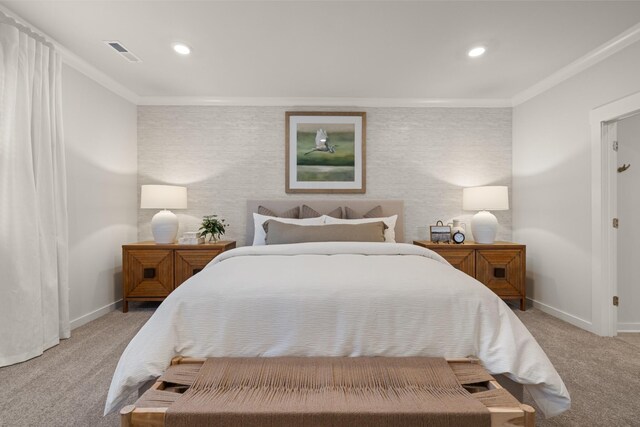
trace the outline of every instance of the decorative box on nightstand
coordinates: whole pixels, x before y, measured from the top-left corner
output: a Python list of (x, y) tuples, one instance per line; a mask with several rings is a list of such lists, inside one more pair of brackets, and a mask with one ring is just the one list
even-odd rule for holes
[(161, 301), (183, 282), (200, 271), (214, 258), (221, 253), (236, 247), (236, 241), (222, 241), (197, 245), (157, 244), (152, 241), (123, 245), (123, 312), (128, 312), (128, 301)]
[(414, 241), (413, 244), (433, 250), (442, 256), (456, 268), (473, 277), (484, 284), (504, 300), (515, 299), (520, 300), (520, 309), (524, 311), (526, 307), (526, 288), (525, 284), (526, 270), (526, 245), (507, 242), (496, 242), (492, 244), (481, 244), (473, 242), (466, 242), (462, 244), (440, 243), (435, 243), (428, 241)]

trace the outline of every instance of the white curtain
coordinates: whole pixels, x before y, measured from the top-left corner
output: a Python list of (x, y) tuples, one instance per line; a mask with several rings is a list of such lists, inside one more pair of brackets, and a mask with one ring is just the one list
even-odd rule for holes
[(54, 47), (44, 39), (0, 12), (0, 366), (21, 362), (36, 356), (70, 336), (68, 300), (68, 270), (66, 181), (61, 108), (61, 59)]

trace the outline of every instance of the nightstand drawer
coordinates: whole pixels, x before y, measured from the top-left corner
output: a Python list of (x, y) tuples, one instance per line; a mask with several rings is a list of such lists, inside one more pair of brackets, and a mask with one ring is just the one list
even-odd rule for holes
[(457, 269), (473, 277), (475, 276), (476, 270), (475, 251), (472, 249), (462, 249), (449, 249), (438, 251), (438, 253)]
[(124, 282), (126, 295), (133, 297), (166, 297), (173, 289), (173, 251), (169, 250), (130, 250), (126, 251), (123, 262)]
[(518, 297), (524, 294), (524, 289), (522, 251), (518, 250), (476, 250), (476, 279), (483, 283), (501, 297)]
[(191, 277), (199, 272), (214, 258), (223, 251), (218, 250), (175, 250), (175, 287), (177, 287)]

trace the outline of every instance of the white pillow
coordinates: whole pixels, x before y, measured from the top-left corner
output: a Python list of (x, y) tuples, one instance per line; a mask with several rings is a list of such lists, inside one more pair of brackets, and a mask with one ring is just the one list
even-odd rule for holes
[(395, 226), (397, 221), (398, 215), (392, 215), (394, 216), (379, 218), (373, 218), (351, 219), (341, 219), (325, 216), (324, 220), (326, 224), (356, 224), (376, 222), (383, 221), (388, 228), (384, 231), (385, 242), (391, 243), (395, 243)]
[(302, 225), (320, 225), (324, 224), (324, 217), (320, 217), (304, 219), (290, 218), (282, 218), (263, 215), (257, 213), (253, 213), (254, 223), (254, 235), (253, 246), (266, 245), (266, 233), (262, 225), (267, 221), (271, 219), (284, 223)]

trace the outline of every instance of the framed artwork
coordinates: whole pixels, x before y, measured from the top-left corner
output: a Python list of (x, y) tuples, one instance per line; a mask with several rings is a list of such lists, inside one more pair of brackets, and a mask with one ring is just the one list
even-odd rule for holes
[(366, 112), (286, 112), (286, 135), (285, 139), (286, 163), (286, 193), (365, 193), (366, 189), (365, 143), (366, 139)]

